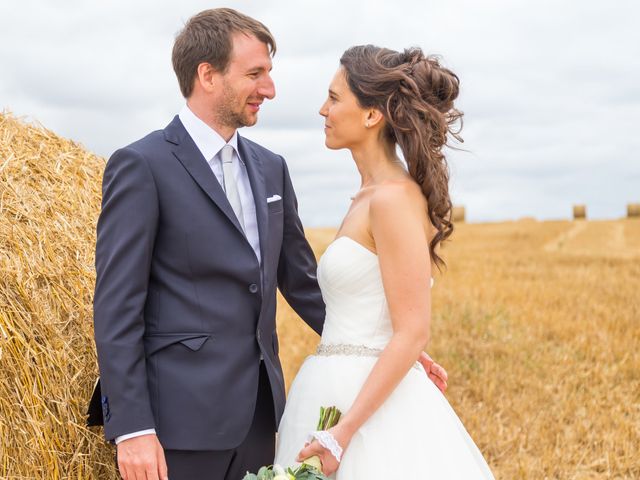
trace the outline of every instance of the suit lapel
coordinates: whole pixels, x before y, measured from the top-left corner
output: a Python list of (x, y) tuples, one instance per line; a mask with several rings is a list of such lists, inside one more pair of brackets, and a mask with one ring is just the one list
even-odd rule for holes
[(261, 267), (264, 271), (265, 265), (265, 255), (267, 251), (268, 231), (268, 215), (266, 199), (266, 189), (262, 161), (248, 142), (238, 135), (238, 145), (239, 153), (246, 167), (255, 203), (260, 247), (261, 261)]
[(171, 143), (175, 145), (173, 152), (176, 157), (188, 172), (189, 174), (198, 185), (209, 197), (244, 237), (244, 233), (223, 189), (208, 164), (180, 121), (177, 115), (170, 124), (165, 128), (165, 138)]

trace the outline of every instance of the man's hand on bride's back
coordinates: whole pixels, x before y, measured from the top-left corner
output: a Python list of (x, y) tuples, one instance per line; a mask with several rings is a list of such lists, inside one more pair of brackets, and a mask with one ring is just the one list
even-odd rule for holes
[(125, 480), (135, 480), (139, 479), (154, 480), (168, 480), (168, 472), (163, 449), (155, 433), (127, 439), (117, 444), (117, 454), (118, 466), (121, 477)]
[(418, 360), (422, 365), (426, 372), (428, 376), (434, 383), (442, 393), (446, 393), (448, 376), (446, 370), (441, 366), (432, 360), (430, 356), (425, 352), (421, 352)]

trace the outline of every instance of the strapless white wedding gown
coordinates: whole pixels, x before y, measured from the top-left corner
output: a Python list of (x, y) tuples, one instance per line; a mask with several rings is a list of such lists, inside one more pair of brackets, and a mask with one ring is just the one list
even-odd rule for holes
[[(318, 352), (305, 360), (291, 386), (284, 414), (279, 426), (275, 463), (285, 467), (297, 465), (295, 459), (310, 432), (315, 430), (321, 406), (336, 406), (343, 412), (348, 411), (377, 360), (376, 353), (385, 347), (392, 335), (392, 326), (383, 288), (377, 255), (350, 238), (342, 236), (331, 243), (319, 262), (318, 278), (326, 306), (326, 319)], [(466, 480), (494, 478), (485, 460), (444, 396), (427, 376), (422, 367), (416, 364), (382, 405), (358, 431), (345, 451), (339, 468), (335, 475), (336, 480), (378, 480), (445, 479)]]

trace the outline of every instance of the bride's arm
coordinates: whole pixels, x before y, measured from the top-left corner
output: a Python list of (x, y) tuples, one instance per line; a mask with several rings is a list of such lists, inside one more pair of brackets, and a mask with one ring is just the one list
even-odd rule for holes
[[(370, 205), (370, 217), (371, 233), (374, 239), (379, 260), (385, 294), (389, 307), (393, 328), (393, 336), (381, 354), (350, 409), (345, 413), (337, 426), (330, 431), (345, 450), (353, 435), (382, 404), (386, 400), (410, 369), (425, 347), (429, 339), (431, 297), (430, 292), (431, 267), (426, 230), (426, 205), (420, 191), (405, 185), (392, 185), (379, 189), (372, 197)], [(300, 452), (300, 459), (320, 453), (326, 474), (337, 470), (338, 463), (315, 443)]]

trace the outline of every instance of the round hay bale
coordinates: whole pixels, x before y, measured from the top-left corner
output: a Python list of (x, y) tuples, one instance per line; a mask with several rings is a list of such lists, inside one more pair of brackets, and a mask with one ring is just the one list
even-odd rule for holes
[(640, 217), (640, 203), (631, 203), (627, 205), (627, 217), (630, 218), (636, 218)]
[(465, 207), (463, 206), (453, 206), (452, 215), (452, 221), (455, 223), (465, 222)]
[(573, 208), (573, 218), (576, 219), (586, 219), (587, 214), (586, 213), (586, 205), (574, 205)]
[(95, 277), (94, 266), (95, 227), (101, 201), (101, 179), (105, 163), (103, 159), (41, 127), (24, 123), (8, 113), (0, 113), (0, 272), (0, 447), (3, 452), (0, 464), (0, 478), (116, 478), (112, 450), (104, 441), (101, 431), (91, 431), (85, 427), (87, 403), (97, 374), (92, 315), (92, 300)]

